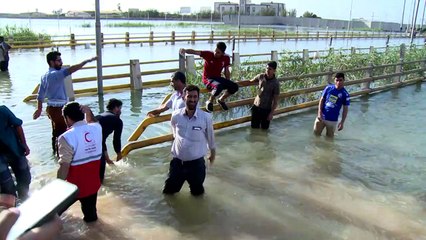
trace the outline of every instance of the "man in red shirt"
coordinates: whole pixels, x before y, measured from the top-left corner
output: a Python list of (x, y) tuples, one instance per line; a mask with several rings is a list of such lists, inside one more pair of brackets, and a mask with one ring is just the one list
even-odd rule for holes
[[(207, 111), (212, 112), (213, 110), (213, 105), (214, 101), (220, 94), (223, 90), (227, 90), (216, 100), (223, 110), (228, 110), (228, 107), (225, 103), (225, 99), (238, 91), (238, 85), (234, 82), (230, 80), (230, 73), (229, 69), (230, 63), (230, 59), (229, 55), (225, 54), (226, 46), (225, 42), (217, 42), (216, 48), (214, 52), (210, 51), (202, 51), (190, 49), (180, 49), (180, 54), (185, 55), (185, 53), (197, 55), (201, 56), (204, 60), (204, 67), (202, 80), (207, 89), (211, 91), (211, 95), (209, 99), (206, 103), (206, 107)], [(225, 78), (221, 76), (222, 70), (224, 70)]]

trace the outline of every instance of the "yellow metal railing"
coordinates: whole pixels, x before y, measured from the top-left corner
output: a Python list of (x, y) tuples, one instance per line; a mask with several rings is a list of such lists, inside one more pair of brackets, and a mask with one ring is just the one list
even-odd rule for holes
[[(380, 68), (402, 66), (405, 64), (423, 64), (420, 68), (377, 76), (372, 76), (346, 82), (344, 86), (349, 86), (368, 83), (368, 87), (373, 82), (378, 80), (404, 76), (415, 73), (421, 73), (422, 77), (414, 78), (396, 82), (377, 87), (364, 89), (355, 92), (351, 92), (351, 97), (355, 97), (402, 86), (413, 84), (425, 80), (426, 63), (426, 59), (375, 66), (368, 66), (344, 71), (351, 72), (363, 71)], [(165, 122), (170, 120), (171, 114), (167, 114), (162, 116), (145, 118), (133, 132), (128, 139), (128, 143), (122, 148), (122, 155), (126, 156), (133, 150), (140, 148), (157, 144), (167, 142), (172, 140), (172, 135), (168, 134), (142, 140), (138, 140), (143, 133), (150, 125), (158, 123)], [(320, 91), (323, 90), (326, 84), (321, 85), (307, 88), (298, 89), (282, 93), (278, 96), (280, 100), (287, 98)], [(286, 113), (312, 107), (317, 106), (318, 100), (306, 101), (302, 103), (277, 109), (275, 110), (274, 115)], [(251, 116), (244, 116), (232, 120), (214, 123), (214, 129), (221, 129), (250, 121)], [(308, 78), (328, 76), (334, 72), (322, 72), (320, 73), (306, 74), (298, 76), (291, 76), (277, 79), (281, 82), (290, 81), (299, 81)], [(249, 105), (253, 103), (254, 98), (248, 98), (229, 102), (228, 105), (229, 108), (239, 107)], [(245, 87), (255, 85), (248, 81), (241, 81), (236, 83), (241, 87)], [(219, 106), (215, 105), (214, 111), (219, 110)], [(167, 99), (171, 95), (168, 95), (163, 102)], [(201, 92), (206, 93), (205, 88)]]

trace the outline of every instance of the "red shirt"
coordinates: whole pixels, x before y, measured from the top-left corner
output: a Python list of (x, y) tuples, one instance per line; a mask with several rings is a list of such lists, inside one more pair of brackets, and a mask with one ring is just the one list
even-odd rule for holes
[(201, 51), (201, 55), (200, 55), (204, 60), (203, 83), (207, 83), (208, 82), (207, 78), (217, 77), (221, 77), (222, 69), (230, 65), (230, 59), (229, 55), (225, 54), (220, 58), (216, 58), (214, 57), (214, 53), (211, 51)]

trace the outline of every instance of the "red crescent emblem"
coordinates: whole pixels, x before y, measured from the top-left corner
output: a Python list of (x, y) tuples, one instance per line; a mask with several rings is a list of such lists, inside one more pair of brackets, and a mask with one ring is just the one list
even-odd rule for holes
[(87, 142), (91, 142), (92, 140), (88, 138), (89, 133), (88, 132), (84, 134), (85, 141)]

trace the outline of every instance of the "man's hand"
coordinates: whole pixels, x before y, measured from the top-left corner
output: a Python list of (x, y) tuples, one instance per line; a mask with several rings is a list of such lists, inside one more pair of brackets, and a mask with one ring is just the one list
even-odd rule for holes
[(267, 120), (270, 121), (273, 119), (273, 111), (270, 111), (272, 112), (268, 115)]
[(344, 127), (344, 123), (342, 122), (341, 121), (338, 125), (338, 131), (344, 130), (343, 129)]
[[(62, 229), (62, 223), (59, 217), (55, 216), (53, 220), (39, 227), (32, 229), (24, 234), (17, 239), (19, 240), (48, 240), (55, 239), (60, 233)], [(18, 209), (14, 208), (10, 208), (2, 211), (0, 215), (0, 239), (6, 239), (9, 232), (12, 227), (16, 222), (19, 217), (20, 213)]]
[(211, 154), (208, 159), (209, 159), (209, 163), (211, 164), (209, 164), (210, 166), (213, 165), (213, 164), (215, 160), (215, 155), (213, 154)]
[(154, 109), (156, 110), (152, 110), (147, 113), (147, 114), (149, 117), (153, 117), (160, 116), (158, 115), (162, 112), (158, 109)]
[(24, 147), (25, 151), (24, 152), (25, 156), (28, 156), (30, 154), (30, 150), (27, 144), (24, 144)]
[(179, 53), (180, 55), (185, 56), (186, 52), (186, 49), (182, 48), (179, 50)]
[(42, 110), (41, 109), (37, 109), (33, 114), (33, 118), (34, 120), (40, 117)]
[(322, 114), (321, 114), (317, 116), (317, 118), (319, 121), (323, 121), (324, 120)]
[(80, 110), (85, 114), (86, 114), (92, 111), (91, 110), (87, 105), (80, 105)]

